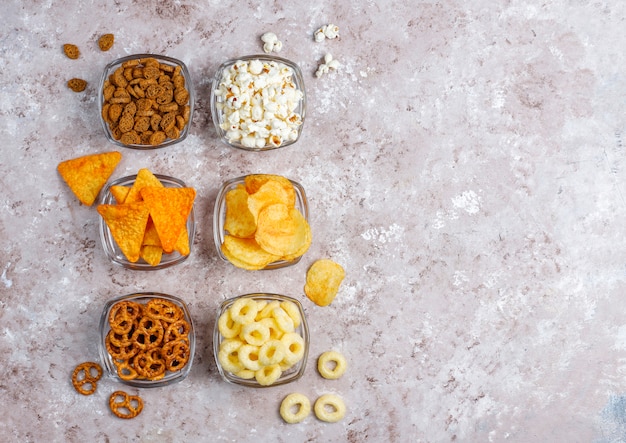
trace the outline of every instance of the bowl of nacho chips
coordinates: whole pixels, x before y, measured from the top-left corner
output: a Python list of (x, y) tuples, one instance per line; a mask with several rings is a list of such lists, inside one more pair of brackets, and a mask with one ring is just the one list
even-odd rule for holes
[(102, 245), (106, 255), (115, 264), (134, 270), (158, 270), (178, 264), (186, 260), (191, 252), (195, 230), (195, 223), (193, 205), (196, 193), (181, 180), (172, 177), (152, 173), (149, 169), (139, 169), (138, 174), (121, 178), (111, 182), (104, 188), (97, 210), (100, 215), (100, 236)]
[(116, 297), (106, 302), (101, 315), (99, 327), (100, 332), (99, 349), (101, 360), (112, 378), (127, 385), (137, 387), (159, 387), (183, 380), (190, 372), (195, 352), (196, 341), (193, 321), (186, 303), (178, 297), (172, 295), (154, 292), (140, 292)]
[(214, 210), (214, 241), (219, 257), (240, 268), (248, 270), (265, 270), (281, 268), (298, 263), (311, 244), (312, 238), (311, 230), (308, 222), (309, 212), (307, 197), (301, 184), (283, 176), (271, 174), (251, 174), (226, 181), (219, 190)]
[(114, 60), (105, 67), (101, 78), (97, 96), (102, 125), (107, 139), (118, 146), (137, 149), (149, 149), (162, 148), (182, 141), (187, 137), (193, 116), (195, 94), (188, 69), (182, 61), (166, 56), (150, 54), (136, 54)]

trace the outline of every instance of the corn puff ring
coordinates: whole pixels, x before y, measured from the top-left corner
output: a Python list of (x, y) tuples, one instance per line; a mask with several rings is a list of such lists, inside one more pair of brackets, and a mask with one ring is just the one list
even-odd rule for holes
[(293, 302), (285, 300), (280, 303), (280, 307), (284, 310), (293, 321), (294, 325), (294, 328), (298, 328), (301, 323), (301, 316), (300, 311), (296, 305)]
[(218, 320), (218, 328), (221, 335), (226, 339), (233, 338), (239, 335), (242, 327), (240, 323), (234, 322), (230, 314), (230, 310), (226, 310), (225, 312), (221, 314)]
[(176, 304), (167, 300), (161, 299), (152, 299), (145, 305), (145, 312), (148, 316), (170, 323), (174, 322), (184, 317), (184, 313), (180, 307)]
[(245, 368), (253, 371), (257, 371), (261, 369), (261, 365), (259, 361), (259, 348), (260, 347), (248, 344), (243, 344), (238, 350), (238, 355), (239, 361), (243, 366)]
[(347, 366), (346, 358), (340, 353), (336, 351), (327, 351), (322, 353), (318, 359), (318, 366), (317, 364), (318, 371), (323, 378), (334, 380), (340, 378), (345, 373)]
[(222, 368), (228, 372), (235, 373), (242, 371), (244, 367), (239, 360), (239, 349), (244, 344), (240, 340), (234, 339), (229, 339), (224, 341), (220, 345), (220, 349), (218, 353), (218, 360)]
[(272, 310), (271, 314), (274, 319), (275, 317), (279, 329), (285, 333), (290, 333), (295, 331), (294, 322), (290, 316), (281, 307), (277, 307)]
[(100, 365), (94, 362), (85, 362), (76, 366), (72, 375), (72, 383), (77, 392), (83, 395), (91, 395), (97, 390), (97, 381), (102, 377), (102, 369)]
[(111, 410), (118, 418), (129, 419), (136, 417), (143, 410), (143, 400), (138, 396), (132, 396), (123, 391), (114, 391), (109, 398), (109, 406)]
[(333, 423), (342, 419), (345, 415), (346, 409), (345, 404), (341, 398), (334, 394), (324, 394), (317, 399), (314, 406), (314, 411), (317, 418), (323, 421)]
[(280, 363), (284, 359), (285, 353), (285, 347), (283, 343), (279, 340), (268, 340), (259, 348), (258, 354), (259, 362), (264, 366), (269, 366)]
[(230, 310), (232, 320), (237, 323), (244, 324), (250, 323), (254, 321), (256, 316), (258, 312), (258, 308), (255, 300), (250, 298), (239, 298), (231, 305)]
[(262, 324), (268, 327), (269, 333), (269, 340), (280, 340), (284, 334), (277, 325), (276, 320), (272, 317), (267, 317), (257, 321)]
[(282, 370), (278, 364), (268, 366), (264, 366), (259, 369), (255, 372), (255, 378), (258, 383), (263, 386), (270, 386), (278, 380), (282, 374)]
[(309, 399), (301, 393), (291, 393), (284, 398), (280, 406), (280, 414), (284, 421), (290, 424), (298, 423), (304, 420), (311, 412), (311, 405)]
[(141, 318), (138, 323), (137, 327), (132, 336), (132, 339), (134, 343), (139, 349), (144, 350), (152, 349), (158, 347), (163, 341), (165, 331), (161, 322), (153, 318), (145, 316)]
[(247, 369), (243, 369), (233, 375), (243, 379), (249, 380), (254, 378), (255, 376), (255, 371), (252, 371)]
[(251, 322), (243, 325), (242, 330), (240, 336), (244, 341), (251, 345), (257, 346), (261, 346), (269, 339), (270, 333), (269, 328), (265, 325), (259, 322)]
[(190, 331), (190, 324), (186, 320), (182, 319), (177, 321), (170, 324), (165, 331), (165, 336), (164, 334), (163, 340), (165, 343), (179, 339), (185, 337), (187, 337)]
[(304, 339), (297, 333), (293, 332), (284, 335), (281, 339), (285, 349), (285, 355), (281, 363), (289, 367), (300, 361), (303, 358), (305, 347)]
[(272, 300), (272, 301), (266, 303), (257, 316), (257, 320), (260, 319), (267, 318), (271, 317), (272, 312), (274, 308), (280, 307), (280, 303), (276, 300)]

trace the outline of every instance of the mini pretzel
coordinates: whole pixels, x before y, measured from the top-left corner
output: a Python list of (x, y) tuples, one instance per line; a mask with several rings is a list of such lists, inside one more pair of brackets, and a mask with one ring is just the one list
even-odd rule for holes
[(147, 316), (141, 318), (138, 323), (137, 327), (132, 336), (132, 341), (141, 349), (145, 350), (154, 348), (160, 345), (163, 339), (164, 333), (165, 332), (163, 326), (159, 320)]
[(190, 325), (186, 320), (182, 319), (170, 324), (167, 328), (163, 340), (165, 342), (169, 342), (180, 338), (187, 337), (190, 331)]
[(114, 391), (109, 398), (109, 406), (111, 410), (118, 418), (129, 419), (136, 417), (143, 410), (143, 400), (138, 396), (130, 395), (123, 391)]
[(190, 354), (189, 342), (185, 337), (178, 340), (168, 342), (163, 346), (162, 350), (166, 365), (167, 370), (174, 372), (183, 368), (189, 360)]
[(157, 380), (164, 377), (166, 369), (166, 365), (165, 361), (162, 357), (160, 349), (153, 349), (148, 351), (142, 352), (136, 355), (133, 360), (133, 366), (138, 373), (140, 375), (150, 380)]
[(138, 318), (141, 313), (142, 308), (137, 303), (129, 301), (124, 301), (115, 304), (111, 309), (109, 316), (109, 324), (112, 330), (119, 334), (127, 334), (132, 328), (135, 319)]
[(168, 323), (172, 323), (184, 317), (184, 313), (181, 308), (174, 303), (163, 299), (151, 299), (146, 305), (145, 310), (145, 314), (156, 319), (162, 320)]
[[(74, 370), (72, 377), (72, 384), (79, 393), (83, 395), (91, 395), (96, 391), (97, 385), (97, 381), (102, 377), (102, 369), (100, 365), (94, 362), (85, 362), (78, 365)], [(92, 372), (95, 371), (95, 374)]]

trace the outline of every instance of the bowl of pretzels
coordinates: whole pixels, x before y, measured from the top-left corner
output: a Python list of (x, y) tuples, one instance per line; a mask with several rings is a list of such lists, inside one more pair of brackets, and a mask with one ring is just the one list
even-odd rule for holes
[(109, 374), (115, 379), (130, 386), (141, 387), (154, 387), (163, 386), (183, 380), (190, 371), (195, 351), (195, 334), (191, 316), (184, 301), (176, 296), (153, 292), (143, 292), (126, 295), (112, 299), (105, 304), (100, 321), (100, 355)]

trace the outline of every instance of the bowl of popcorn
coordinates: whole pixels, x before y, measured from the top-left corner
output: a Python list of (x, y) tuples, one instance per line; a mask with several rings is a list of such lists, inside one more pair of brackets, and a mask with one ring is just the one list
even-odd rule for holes
[(104, 69), (99, 86), (98, 99), (102, 126), (107, 139), (118, 146), (137, 149), (150, 149), (161, 148), (181, 142), (187, 137), (194, 110), (194, 91), (189, 72), (186, 66), (182, 61), (166, 56), (150, 54), (137, 54), (118, 59), (108, 64)]
[(286, 177), (274, 174), (251, 174), (226, 181), (218, 192), (214, 209), (213, 228), (215, 247), (220, 258), (240, 268), (251, 271), (277, 269), (296, 264), (310, 247), (312, 239), (311, 229), (308, 222), (309, 212), (307, 197), (301, 184)]
[(223, 142), (232, 147), (253, 151), (264, 151), (293, 145), (299, 138), (302, 132), (306, 110), (306, 96), (302, 72), (296, 63), (283, 58), (270, 55), (251, 55), (227, 61), (218, 68), (212, 83), (210, 102), (212, 118), (218, 135)]
[(152, 173), (148, 168), (141, 168), (137, 174), (120, 178), (107, 184), (103, 190), (97, 209), (100, 216), (100, 240), (105, 253), (112, 263), (128, 269), (144, 271), (164, 269), (184, 262), (191, 254), (195, 232), (194, 202), (196, 193), (194, 188), (188, 187), (182, 180), (169, 176)]
[(183, 300), (171, 295), (153, 292), (143, 292), (117, 297), (107, 302), (102, 312), (99, 326), (100, 332), (99, 350), (101, 358), (108, 372), (114, 379), (130, 386), (141, 387), (159, 387), (183, 380), (188, 374), (191, 368), (196, 346), (193, 322), (187, 306)]
[(214, 355), (218, 370), (223, 379), (228, 382), (250, 387), (263, 387), (278, 386), (297, 380), (304, 374), (309, 348), (309, 333), (306, 318), (301, 304), (295, 299), (284, 295), (265, 293), (252, 293), (228, 299), (222, 302), (218, 312), (213, 336)]

